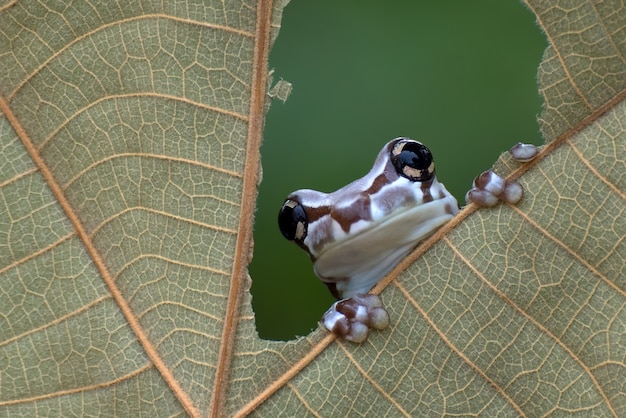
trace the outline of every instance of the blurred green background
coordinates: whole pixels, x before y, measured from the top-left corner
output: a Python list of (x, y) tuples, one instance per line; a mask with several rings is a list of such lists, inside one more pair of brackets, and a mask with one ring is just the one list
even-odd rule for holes
[(490, 167), (500, 154), (518, 141), (542, 144), (535, 117), (540, 113), (542, 101), (537, 91), (536, 71), (547, 42), (536, 25), (533, 14), (516, 0), (452, 1), (398, 1), (330, 0), (316, 1), (292, 0), (284, 12), (280, 34), (271, 52), (269, 65), (275, 69), (275, 81), (281, 78), (293, 83), (293, 91), (286, 103), (274, 101), (267, 117), (262, 148), (263, 181), (260, 187), (254, 229), (254, 258), (251, 266), (253, 304), (260, 336), (267, 339), (289, 339), (309, 333), (333, 300), (326, 288), (314, 275), (307, 255), (295, 245), (283, 239), (277, 227), (277, 213), (288, 193), (300, 188), (314, 188), (328, 193), (363, 175), (370, 169), (379, 150), (390, 139), (403, 135), (422, 141), (431, 149), (435, 158), (438, 177), (464, 206), (465, 193), (476, 175)]

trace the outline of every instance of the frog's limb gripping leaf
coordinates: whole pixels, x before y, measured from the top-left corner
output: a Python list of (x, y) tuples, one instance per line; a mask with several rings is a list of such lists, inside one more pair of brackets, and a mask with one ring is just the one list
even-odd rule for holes
[(493, 207), (502, 202), (513, 204), (517, 204), (523, 196), (523, 188), (520, 183), (513, 181), (507, 181), (491, 170), (487, 170), (476, 177), (473, 183), (473, 187), (467, 192), (465, 197), (466, 203), (475, 203), (480, 206), (487, 207)]
[(341, 300), (334, 303), (326, 312), (323, 316), (321, 323), (327, 330), (348, 341), (359, 343), (366, 340), (370, 328), (381, 330), (387, 328), (390, 322), (390, 318), (387, 312), (383, 307), (382, 302), (378, 295), (364, 294), (358, 294), (350, 298)]

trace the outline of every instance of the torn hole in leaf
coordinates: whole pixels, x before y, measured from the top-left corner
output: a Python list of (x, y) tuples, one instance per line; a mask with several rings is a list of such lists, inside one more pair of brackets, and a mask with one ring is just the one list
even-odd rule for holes
[[(392, 7), (377, 4), (367, 5), (353, 1), (338, 6), (336, 2), (321, 3), (291, 2), (284, 11), (281, 31), (269, 57), (274, 79), (287, 78), (294, 86), (286, 104), (274, 99), (267, 117), (261, 151), (264, 177), (260, 186), (254, 227), (255, 239), (254, 257), (250, 266), (254, 309), (260, 338), (288, 340), (317, 328), (319, 319), (334, 300), (314, 274), (307, 255), (282, 237), (277, 226), (278, 211), (288, 193), (301, 188), (332, 191), (365, 174), (382, 144), (397, 136), (408, 136), (423, 142), (434, 152), (438, 177), (461, 203), (476, 174), (490, 168), (499, 155), (517, 142), (542, 143), (535, 118), (542, 107), (536, 84), (536, 69), (547, 42), (537, 28), (532, 14), (520, 4), (503, 2), (480, 6), (455, 4), (455, 12), (450, 15), (450, 4), (399, 4)], [(277, 83), (270, 95), (281, 89)]]

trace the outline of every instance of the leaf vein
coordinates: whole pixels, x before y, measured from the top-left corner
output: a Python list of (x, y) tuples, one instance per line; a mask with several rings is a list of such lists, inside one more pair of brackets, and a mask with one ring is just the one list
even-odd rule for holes
[[(208, 266), (203, 265), (199, 265), (184, 263), (178, 260), (165, 257), (158, 254), (143, 254), (139, 256), (126, 263), (121, 267), (117, 273), (118, 277), (128, 268), (135, 264), (139, 260), (144, 259), (156, 259), (164, 261), (174, 265), (184, 266), (185, 267), (207, 271), (225, 276), (230, 276), (230, 272), (228, 272), (212, 268)], [(207, 294), (211, 296), (223, 296), (208, 292)]]
[[(233, 117), (244, 122), (248, 122), (248, 116), (218, 107), (209, 105), (191, 100), (184, 97), (179, 97), (161, 93), (149, 92), (137, 92), (135, 93), (117, 94), (104, 96), (96, 100), (81, 108), (73, 114), (69, 116), (45, 138), (38, 146), (38, 150), (43, 149), (56, 135), (61, 130), (80, 115), (90, 109), (101, 103), (111, 100), (131, 98), (146, 98), (144, 97), (163, 99), (184, 103), (210, 111)], [(57, 107), (55, 109), (62, 114), (62, 110)], [(238, 177), (243, 176), (237, 172)], [(54, 106), (51, 102), (49, 105)]]
[(591, 111), (595, 110), (589, 102), (576, 83), (573, 78), (566, 63), (561, 51), (557, 48), (557, 44), (549, 30), (550, 29), (543, 21), (540, 14), (531, 4), (530, 0), (524, 0), (524, 2), (533, 13), (535, 16), (538, 24), (542, 29), (555, 53), (561, 65), (561, 67), (564, 73), (571, 86), (587, 108)]
[(608, 30), (603, 20), (600, 15), (594, 2), (589, 2), (590, 7), (594, 10), (594, 12), (597, 17), (597, 21), (598, 25), (602, 28), (602, 30), (606, 35), (607, 39), (611, 45), (612, 48), (615, 52), (615, 56), (619, 57), (624, 65), (626, 62), (626, 58), (623, 56), (612, 35)]
[[(29, 74), (25, 76), (22, 82), (18, 84), (14, 90), (7, 96), (7, 100), (11, 101), (24, 85), (50, 63), (64, 52), (79, 42), (90, 37), (99, 32), (115, 26), (121, 26), (127, 23), (135, 22), (148, 19), (163, 19), (193, 25), (200, 26), (206, 28), (224, 31), (245, 37), (253, 38), (255, 34), (232, 27), (205, 22), (181, 18), (163, 14), (146, 14), (124, 19), (114, 21), (104, 24), (75, 38), (70, 42), (51, 55)], [(47, 43), (40, 37), (42, 44)]]
[(101, 383), (93, 385), (75, 388), (76, 389), (63, 390), (43, 395), (26, 398), (0, 402), (0, 406), (8, 406), (34, 402), (42, 400), (46, 400), (59, 397), (99, 390), (105, 388), (121, 383), (141, 374), (154, 366), (149, 363), (134, 371), (111, 381)]
[(0, 342), (0, 348), (10, 344), (16, 341), (24, 338), (35, 333), (39, 332), (48, 328), (66, 321), (85, 312), (104, 301), (111, 299), (111, 295), (106, 295), (93, 300), (80, 308), (66, 314), (60, 317), (54, 319), (41, 326), (33, 328), (21, 334), (15, 336), (4, 341)]
[(144, 212), (156, 214), (171, 219), (213, 230), (226, 233), (232, 235), (236, 235), (237, 231), (219, 226), (209, 224), (186, 218), (166, 212), (147, 207), (133, 206), (135, 207), (130, 207), (118, 212), (101, 222), (89, 235), (93, 239), (100, 230), (111, 222), (117, 219), (122, 215), (133, 212)]
[(288, 382), (286, 385), (310, 413), (316, 417), (321, 418), (322, 418), (309, 404), (303, 396), (301, 396), (297, 389), (292, 384)]
[(336, 339), (335, 335), (318, 329), (318, 335), (322, 334), (323, 338), (315, 344), (307, 351), (306, 355), (296, 362), (286, 371), (235, 413), (234, 417), (242, 418), (248, 415), (252, 412), (260, 405), (297, 375), (326, 349)]
[[(138, 319), (143, 319), (147, 315), (157, 309), (164, 306), (170, 306), (182, 308), (182, 310), (188, 311), (210, 319), (217, 322), (223, 322), (223, 319), (214, 315), (213, 315), (206, 311), (203, 311), (181, 303), (170, 301), (164, 301), (152, 305), (143, 311), (137, 314)], [(202, 335), (206, 335), (197, 331), (199, 330), (183, 328), (177, 327), (179, 328), (174, 328), (168, 332), (165, 336), (170, 334), (176, 332), (184, 330), (192, 334)], [(216, 336), (209, 335), (210, 338), (220, 341)]]
[[(461, 351), (452, 342), (434, 322), (427, 312), (422, 309), (422, 308), (407, 290), (397, 280), (391, 283), (393, 283), (403, 294), (406, 298), (426, 321), (433, 330), (437, 333), (440, 338), (450, 349), (454, 353), (458, 355), (460, 359), (470, 367), (497, 392), (522, 416), (527, 416), (520, 408), (508, 395), (505, 391), (501, 388), (482, 370)], [(442, 238), (444, 240), (450, 245), (452, 244), (446, 239)]]
[(50, 251), (61, 244), (68, 240), (76, 235), (73, 231), (45, 247), (39, 249), (18, 260), (16, 260), (11, 263), (0, 269), (0, 275), (1, 275), (12, 269), (17, 267), (33, 259), (38, 257), (43, 254)]
[(513, 209), (525, 220), (536, 229), (545, 236), (567, 252), (570, 256), (578, 261), (586, 268), (608, 285), (624, 297), (626, 297), (626, 291), (620, 288), (592, 265), (579, 254), (565, 244), (565, 243), (558, 239), (529, 216), (515, 205), (508, 205)]
[[(233, 355), (232, 350), (237, 332), (237, 319), (241, 306), (244, 289), (244, 284), (248, 277), (247, 269), (252, 251), (252, 230), (256, 201), (256, 187), (260, 180), (260, 149), (263, 132), (268, 72), (268, 60), (270, 45), (270, 31), (274, 5), (272, 0), (258, 0), (256, 7), (255, 31), (249, 112), (250, 120), (248, 124), (243, 191), (240, 221), (235, 248), (233, 271), (231, 276), (227, 307), (222, 335), (222, 343), (219, 348), (217, 369), (214, 378), (214, 385), (211, 398), (209, 415), (215, 418), (221, 417), (228, 387), (227, 383)], [(287, 383), (280, 378), (280, 383)]]
[(150, 359), (185, 410), (191, 415), (198, 416), (197, 411), (188, 395), (182, 389), (169, 368), (151, 343), (115, 282), (114, 278), (110, 273), (109, 268), (105, 263), (88, 234), (82, 222), (55, 179), (50, 169), (42, 158), (31, 139), (5, 99), (0, 96), (0, 112), (3, 113), (24, 145), (30, 157), (41, 172), (44, 179), (62, 209), (74, 228), (85, 249), (110, 292), (113, 298), (134, 334)]
[(568, 144), (573, 151), (578, 157), (580, 160), (596, 177), (599, 180), (608, 187), (615, 193), (623, 200), (626, 201), (626, 192), (621, 190), (614, 184), (608, 181), (608, 179), (600, 173), (598, 169), (594, 166), (589, 161), (578, 148), (574, 142), (570, 140)]
[[(561, 341), (549, 330), (521, 308), (484, 276), (456, 247), (447, 237), (443, 237), (442, 239), (461, 261), (497, 295), (506, 303), (512, 307), (516, 312), (536, 327), (551, 339), (567, 353), (584, 371), (605, 401), (614, 416), (617, 417), (616, 413), (609, 401), (608, 397), (591, 371), (573, 351)], [(522, 213), (515, 205), (510, 205), (519, 212)]]
[(0, 184), (0, 189), (5, 187), (12, 183), (13, 183), (31, 174), (35, 173), (39, 171), (36, 167), (31, 168), (20, 173), (19, 173), (13, 177), (8, 179), (1, 183)]
[(369, 382), (375, 389), (377, 391), (386, 399), (402, 414), (407, 417), (411, 417), (411, 415), (388, 393), (377, 382), (372, 379), (369, 375), (361, 366), (352, 355), (352, 353), (345, 347), (344, 343), (338, 340), (337, 344), (344, 352), (346, 356), (349, 360), (363, 377), (365, 381)]

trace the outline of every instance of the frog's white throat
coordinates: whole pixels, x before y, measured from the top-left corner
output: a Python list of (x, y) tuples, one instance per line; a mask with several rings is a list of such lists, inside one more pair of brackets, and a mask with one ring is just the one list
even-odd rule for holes
[[(458, 211), (457, 200), (439, 185), (445, 191), (439, 199), (413, 206), (399, 208), (384, 216), (375, 216), (373, 220), (354, 222), (347, 233), (329, 213), (309, 226), (309, 231), (315, 231), (304, 240), (303, 245), (310, 248), (309, 253), (313, 261), (316, 275), (327, 284), (334, 296), (341, 298), (351, 297), (357, 293), (366, 293), (400, 261), (422, 241), (451, 219)], [(326, 239), (330, 236), (331, 240), (320, 246), (309, 244), (318, 239)], [(317, 231), (324, 231), (325, 237), (321, 238), (316, 236)], [(320, 227), (316, 228), (317, 221), (321, 223)]]

